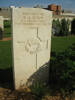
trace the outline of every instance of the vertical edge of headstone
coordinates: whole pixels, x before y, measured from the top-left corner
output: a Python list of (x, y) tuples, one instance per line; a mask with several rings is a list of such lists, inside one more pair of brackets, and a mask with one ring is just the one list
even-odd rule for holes
[(1, 24), (1, 26), (0, 26), (4, 32), (4, 20), (3, 16), (0, 16)]
[(50, 40), (50, 58), (51, 56), (51, 40), (52, 38), (51, 39), (52, 35), (52, 19), (53, 21), (52, 17), (53, 19), (52, 15), (52, 11), (50, 11), (51, 15), (51, 29)]
[(14, 48), (13, 43), (13, 31), (14, 25), (13, 18), (13, 14), (15, 7), (13, 6), (9, 7), (11, 8), (11, 39), (12, 41), (11, 42), (12, 46), (11, 44), (12, 48), (11, 46), (12, 50), (12, 64), (13, 76), (13, 84), (14, 90), (16, 88), (15, 83), (15, 77), (14, 64), (14, 50), (13, 46)]

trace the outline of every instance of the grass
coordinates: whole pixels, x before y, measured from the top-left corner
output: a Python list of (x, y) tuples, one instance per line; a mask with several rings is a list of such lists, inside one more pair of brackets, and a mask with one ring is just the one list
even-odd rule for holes
[(11, 35), (11, 21), (4, 21), (4, 32), (3, 37), (10, 37)]
[(68, 47), (70, 47), (74, 42), (75, 44), (75, 36), (66, 36), (68, 37), (64, 36), (66, 37), (52, 37), (51, 47), (51, 51), (55, 51), (56, 53), (66, 51), (64, 50), (68, 49)]
[(0, 42), (0, 69), (2, 69), (11, 68), (12, 64), (12, 60), (11, 51), (11, 41), (5, 41), (7, 42), (3, 41), (5, 42), (1, 41)]

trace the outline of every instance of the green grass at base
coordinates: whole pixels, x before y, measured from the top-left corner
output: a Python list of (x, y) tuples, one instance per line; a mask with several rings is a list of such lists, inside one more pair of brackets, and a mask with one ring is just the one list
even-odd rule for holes
[(75, 36), (69, 36), (65, 37), (52, 37), (51, 46), (51, 51), (55, 51), (56, 53), (66, 51), (64, 50), (68, 49), (68, 47), (70, 47), (74, 42), (75, 44)]
[(5, 42), (1, 41), (0, 42), (0, 69), (4, 69), (9, 68), (12, 66), (12, 62), (11, 49), (11, 41), (5, 41), (7, 42), (3, 41)]

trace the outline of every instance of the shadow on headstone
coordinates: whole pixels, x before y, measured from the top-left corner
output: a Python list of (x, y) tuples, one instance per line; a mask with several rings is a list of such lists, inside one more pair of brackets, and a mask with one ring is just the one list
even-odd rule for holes
[(10, 88), (13, 89), (13, 80), (12, 69), (8, 68), (9, 69), (0, 69), (0, 87), (6, 88)]
[(42, 66), (34, 73), (32, 73), (34, 74), (30, 76), (26, 84), (28, 85), (26, 86), (32, 86), (37, 83), (43, 83), (43, 85), (45, 85), (49, 84), (49, 74), (50, 62), (48, 62), (46, 63)]

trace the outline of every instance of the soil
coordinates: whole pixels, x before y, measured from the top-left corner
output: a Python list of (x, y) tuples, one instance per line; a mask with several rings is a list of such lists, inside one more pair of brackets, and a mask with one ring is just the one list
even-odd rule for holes
[(7, 41), (12, 39), (9, 37), (5, 38), (4, 38), (1, 40), (0, 41)]
[(74, 98), (64, 97), (66, 98), (61, 98), (61, 96), (57, 95), (59, 96), (51, 96), (47, 95), (40, 98), (40, 97), (33, 94), (29, 91), (22, 90), (16, 91), (9, 89), (4, 88), (0, 88), (0, 100), (75, 100), (75, 96)]
[(15, 91), (10, 89), (0, 88), (0, 100), (36, 100), (34, 95), (33, 95), (29, 92), (21, 91), (23, 90), (17, 91)]

